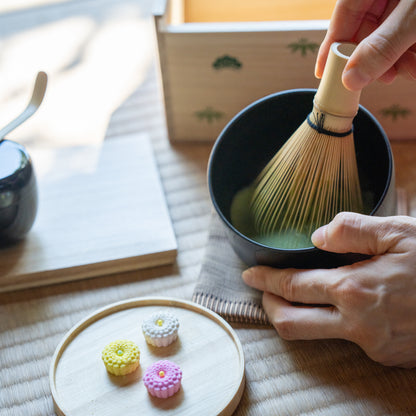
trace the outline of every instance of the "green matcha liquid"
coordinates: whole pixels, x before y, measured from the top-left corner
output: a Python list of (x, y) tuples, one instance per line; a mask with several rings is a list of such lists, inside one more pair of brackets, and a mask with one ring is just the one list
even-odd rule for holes
[[(284, 249), (296, 249), (313, 247), (309, 234), (293, 230), (287, 230), (284, 232), (278, 232), (268, 235), (260, 235), (256, 232), (253, 221), (249, 211), (249, 207), (253, 191), (253, 187), (242, 188), (234, 197), (231, 206), (231, 222), (236, 229), (249, 238), (259, 243), (270, 247)], [(371, 207), (374, 206), (374, 198), (372, 194), (367, 193), (363, 193), (364, 207), (364, 213), (371, 213)]]

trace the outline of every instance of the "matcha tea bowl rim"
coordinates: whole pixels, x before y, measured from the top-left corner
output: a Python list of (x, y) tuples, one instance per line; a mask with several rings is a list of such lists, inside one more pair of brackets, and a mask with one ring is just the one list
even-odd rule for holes
[[(233, 224), (231, 217), (231, 207), (233, 199), (237, 193), (250, 185), (258, 175), (264, 166), (305, 119), (312, 109), (316, 89), (293, 89), (279, 92), (263, 97), (247, 106), (232, 118), (220, 134), (213, 146), (208, 163), (208, 187), (211, 200), (224, 231), (234, 251), (247, 266), (260, 265), (269, 265), (274, 267), (321, 268), (335, 267), (361, 260), (365, 257), (356, 253), (338, 254), (322, 251), (311, 244), (310, 247), (289, 249), (273, 247), (255, 240)], [(381, 216), (395, 215), (396, 211), (394, 164), (390, 143), (381, 125), (368, 110), (360, 106), (353, 123), (357, 161), (362, 189), (368, 196), (368, 207), (366, 213), (370, 215)]]

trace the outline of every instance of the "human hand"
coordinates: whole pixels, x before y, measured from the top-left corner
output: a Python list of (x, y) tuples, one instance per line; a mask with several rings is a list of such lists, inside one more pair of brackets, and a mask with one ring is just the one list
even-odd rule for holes
[(321, 79), (330, 47), (333, 42), (353, 42), (358, 44), (355, 50), (347, 62), (343, 75), (343, 82), (346, 88), (353, 90), (360, 90), (376, 79), (389, 83), (393, 81), (398, 73), (408, 78), (416, 79), (416, 0), (337, 0), (326, 36), (319, 50), (314, 74)]
[(339, 253), (355, 252), (372, 255), (370, 259), (350, 265), (332, 269), (276, 269), (264, 266), (256, 266), (243, 272), (243, 279), (248, 285), (263, 291), (263, 307), (271, 322), (281, 337), (288, 340), (301, 339), (305, 340), (332, 338), (346, 339), (359, 345), (370, 358), (385, 365), (416, 367), (416, 219), (403, 216), (381, 218), (351, 213), (342, 213), (337, 215), (331, 223), (316, 230), (312, 237), (313, 242), (319, 249)]

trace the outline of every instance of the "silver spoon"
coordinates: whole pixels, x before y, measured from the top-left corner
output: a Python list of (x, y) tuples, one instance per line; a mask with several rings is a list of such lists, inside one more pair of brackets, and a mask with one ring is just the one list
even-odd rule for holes
[(5, 136), (21, 124), (36, 112), (42, 102), (45, 94), (47, 83), (47, 74), (44, 72), (39, 72), (36, 79), (33, 92), (30, 101), (24, 111), (17, 117), (0, 130), (0, 141), (4, 139)]

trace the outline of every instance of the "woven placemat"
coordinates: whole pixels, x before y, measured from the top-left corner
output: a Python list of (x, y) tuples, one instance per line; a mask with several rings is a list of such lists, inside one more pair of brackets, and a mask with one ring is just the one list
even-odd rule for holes
[(201, 268), (200, 275), (193, 294), (193, 301), (210, 309), (222, 316), (229, 322), (260, 324), (268, 324), (268, 319), (261, 305), (262, 301), (262, 292), (246, 286), (241, 277), (241, 272), (247, 267), (238, 257), (233, 250), (226, 236), (219, 218), (217, 214), (213, 212), (211, 217), (210, 228), (205, 256)]

